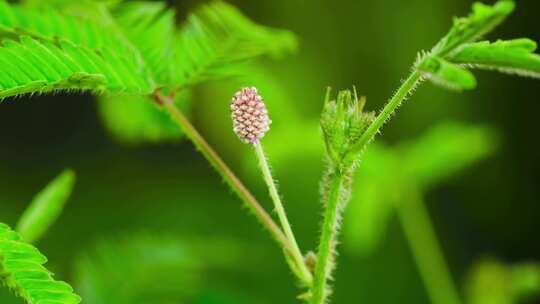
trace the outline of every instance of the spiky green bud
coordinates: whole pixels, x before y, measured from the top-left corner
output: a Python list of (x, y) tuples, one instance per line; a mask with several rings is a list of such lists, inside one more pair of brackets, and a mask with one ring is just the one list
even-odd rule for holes
[(328, 88), (322, 113), (320, 122), (328, 156), (334, 166), (338, 166), (343, 165), (342, 162), (351, 153), (357, 153), (351, 149), (375, 118), (375, 113), (371, 112), (362, 112), (366, 101), (365, 97), (358, 98), (355, 90), (345, 90), (338, 92), (337, 99), (330, 99), (330, 88)]

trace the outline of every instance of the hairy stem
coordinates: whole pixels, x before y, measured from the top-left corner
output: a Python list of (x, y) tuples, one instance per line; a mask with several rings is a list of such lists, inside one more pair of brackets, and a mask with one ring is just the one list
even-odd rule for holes
[(294, 247), (271, 217), (263, 208), (249, 191), (236, 176), (220, 157), (206, 141), (189, 121), (182, 113), (174, 103), (174, 99), (156, 92), (155, 97), (165, 108), (171, 115), (181, 128), (187, 137), (193, 142), (196, 147), (223, 178), (226, 182), (247, 206), (250, 210), (270, 233), (277, 242), (283, 247), (285, 251), (294, 252)]
[(327, 196), (326, 207), (323, 220), (321, 236), (318, 249), (317, 259), (311, 293), (311, 304), (323, 304), (328, 295), (327, 282), (331, 274), (334, 264), (336, 239), (338, 231), (340, 206), (343, 202), (342, 196), (345, 194), (344, 185), (345, 177), (342, 172), (333, 172), (330, 176), (330, 181)]
[(426, 288), (431, 303), (436, 304), (461, 304), (457, 289), (454, 284), (444, 258), (428, 213), (425, 207), (420, 194), (415, 190), (408, 190), (409, 193), (403, 203), (397, 205), (398, 216), (403, 227), (406, 238), (410, 246), (420, 274)]
[(269, 192), (282, 227), (286, 236), (293, 247), (292, 258), (297, 268), (297, 274), (306, 286), (311, 286), (312, 276), (310, 272), (307, 268), (304, 262), (303, 256), (300, 250), (289, 222), (284, 208), (275, 183), (270, 170), (263, 148), (260, 142), (258, 142), (253, 145), (257, 156), (259, 165), (263, 174), (264, 179), (268, 187)]
[(350, 157), (345, 161), (350, 163), (355, 160), (350, 158), (354, 157), (358, 152), (362, 151), (365, 147), (375, 136), (380, 130), (387, 120), (392, 116), (395, 111), (401, 104), (414, 90), (421, 81), (421, 74), (415, 69), (402, 84), (393, 96), (388, 102), (383, 109), (358, 140), (352, 149), (354, 153), (349, 153)]

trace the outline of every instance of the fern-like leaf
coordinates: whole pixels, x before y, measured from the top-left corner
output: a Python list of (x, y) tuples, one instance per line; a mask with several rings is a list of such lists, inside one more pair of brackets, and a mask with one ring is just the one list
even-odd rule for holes
[(7, 225), (0, 223), (0, 281), (11, 289), (17, 295), (25, 300), (28, 304), (77, 304), (81, 302), (81, 298), (74, 293), (70, 285), (64, 282), (54, 280), (52, 273), (42, 266), (48, 260), (34, 247), (24, 242), (18, 234), (12, 230)]
[(176, 34), (175, 15), (174, 11), (161, 2), (153, 2), (140, 1), (136, 2), (125, 2), (118, 6), (113, 12), (116, 22), (128, 38), (140, 51), (144, 59), (148, 64), (154, 78), (158, 84), (171, 84), (175, 74), (177, 67), (173, 62), (175, 55), (175, 36)]
[(53, 41), (59, 39), (67, 40), (77, 45), (83, 45), (90, 48), (95, 49), (111, 46), (125, 50), (129, 47), (119, 33), (108, 29), (104, 31), (101, 25), (91, 21), (87, 18), (78, 18), (62, 13), (48, 5), (35, 9), (18, 5), (8, 4), (4, 0), (0, 0), (0, 33), (9, 34), (16, 36), (23, 35), (27, 35), (39, 39), (47, 39)]
[(297, 42), (293, 34), (287, 31), (268, 28), (257, 24), (248, 19), (236, 8), (221, 1), (215, 1), (200, 8), (190, 15), (178, 34), (176, 48), (176, 59), (175, 63), (178, 67), (175, 83), (181, 86), (188, 86), (206, 80), (236, 75), (235, 64), (257, 56), (268, 54), (275, 56), (279, 56), (285, 52), (295, 50)]
[(139, 53), (112, 24), (107, 27), (88, 18), (79, 18), (65, 14), (47, 6), (36, 9), (9, 4), (0, 0), (0, 35), (12, 39), (3, 42), (0, 52), (0, 60), (3, 64), (0, 69), (0, 98), (29, 93), (43, 93), (61, 90), (121, 93), (150, 93), (153, 89), (153, 81)]
[(88, 48), (77, 46), (68, 41), (61, 41), (57, 43), (36, 40), (27, 36), (21, 36), (20, 41), (5, 40), (0, 48), (0, 99), (7, 97), (29, 93), (37, 93), (53, 92), (61, 90), (74, 91), (83, 91), (121, 93), (152, 93), (153, 87), (150, 77), (143, 72), (137, 64), (108, 49), (98, 50), (92, 50)]
[[(193, 85), (206, 80), (245, 74), (245, 69), (240, 68), (250, 59), (266, 54), (277, 54), (294, 48), (296, 41), (289, 32), (270, 29), (253, 23), (233, 7), (220, 1), (216, 1), (200, 8), (190, 15), (184, 25), (177, 29), (175, 23), (175, 13), (162, 2), (135, 1), (135, 2), (123, 2), (112, 11), (116, 21), (131, 43), (139, 49), (144, 60), (148, 65), (158, 87), (173, 88), (184, 85), (182, 92), (187, 92), (185, 86)], [(181, 134), (178, 128), (171, 125), (169, 115), (156, 109), (150, 98), (142, 97), (135, 100), (124, 100), (120, 97), (105, 97), (100, 102), (101, 114), (111, 133), (123, 142), (135, 143), (179, 139)], [(126, 119), (130, 113), (134, 119)]]

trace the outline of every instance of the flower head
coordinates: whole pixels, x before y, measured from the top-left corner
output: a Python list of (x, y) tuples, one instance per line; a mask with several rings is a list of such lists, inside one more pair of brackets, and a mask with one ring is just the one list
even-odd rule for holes
[(246, 87), (235, 93), (232, 99), (231, 106), (233, 125), (233, 129), (242, 142), (254, 144), (265, 135), (269, 128), (271, 121), (268, 116), (266, 107), (262, 98), (258, 93), (256, 87)]

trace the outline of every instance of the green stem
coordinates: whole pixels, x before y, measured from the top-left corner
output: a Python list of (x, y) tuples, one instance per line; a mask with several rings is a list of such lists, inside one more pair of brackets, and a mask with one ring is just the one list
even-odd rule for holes
[(370, 125), (356, 143), (349, 154), (349, 156), (345, 161), (345, 163), (351, 163), (359, 152), (363, 150), (367, 144), (371, 141), (380, 130), (387, 120), (392, 116), (395, 111), (401, 104), (414, 90), (421, 81), (421, 74), (415, 69), (403, 83), (376, 118)]
[(333, 172), (330, 177), (331, 178), (328, 190), (327, 199), (322, 228), (320, 243), (319, 243), (317, 259), (311, 293), (311, 304), (323, 304), (328, 295), (327, 292), (327, 281), (331, 274), (334, 264), (336, 239), (338, 231), (339, 211), (342, 200), (344, 181), (345, 178), (342, 172)]
[(292, 258), (297, 269), (297, 274), (302, 281), (307, 286), (311, 286), (312, 276), (304, 262), (303, 256), (300, 250), (289, 222), (284, 208), (275, 183), (270, 170), (263, 148), (260, 142), (256, 142), (253, 146), (257, 156), (259, 165), (263, 174), (264, 179), (268, 187), (271, 198), (274, 204), (274, 206), (282, 227), (286, 236), (293, 247), (293, 252), (291, 252)]
[(164, 96), (159, 93), (155, 93), (155, 97), (164, 107), (178, 124), (189, 139), (193, 142), (196, 147), (223, 178), (225, 181), (240, 198), (279, 244), (283, 247), (285, 251), (294, 252), (294, 247), (284, 234), (279, 227), (253, 196), (220, 157), (212, 148), (189, 121), (182, 113), (174, 103), (174, 99), (168, 96)]
[(410, 246), (420, 274), (426, 288), (431, 303), (436, 304), (457, 304), (461, 303), (456, 287), (455, 287), (441, 249), (437, 240), (428, 212), (425, 207), (421, 196), (419, 192), (415, 190), (406, 190), (409, 191), (403, 204), (399, 204), (397, 207), (399, 218), (404, 230), (405, 236)]

